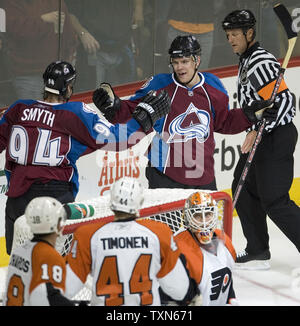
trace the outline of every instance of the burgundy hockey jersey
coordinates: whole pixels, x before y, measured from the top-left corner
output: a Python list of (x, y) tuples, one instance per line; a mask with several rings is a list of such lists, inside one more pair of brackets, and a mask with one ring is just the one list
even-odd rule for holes
[[(170, 113), (156, 122), (154, 128), (156, 133), (148, 150), (148, 157), (152, 166), (179, 183), (198, 186), (211, 183), (214, 178), (214, 153), (215, 147), (214, 132), (225, 134), (237, 134), (251, 126), (241, 109), (229, 109), (229, 99), (226, 91), (219, 78), (210, 73), (199, 73), (200, 82), (190, 89), (182, 85), (176, 81), (173, 74), (160, 74), (150, 78), (145, 84), (131, 99), (138, 101), (151, 90), (167, 90), (172, 102)], [(113, 123), (126, 121), (137, 103), (125, 100), (114, 118)]]
[(67, 181), (72, 183), (75, 197), (78, 191), (78, 174), (76, 162), (80, 157), (101, 148), (105, 150), (122, 150), (137, 143), (136, 136), (130, 144), (130, 135), (140, 131), (139, 139), (145, 136), (138, 122), (132, 118), (126, 125), (113, 125), (98, 116), (94, 109), (81, 102), (53, 103), (31, 100), (19, 100), (9, 107), (0, 120), (0, 152), (6, 149), (6, 161), (5, 170), (9, 185), (7, 196), (12, 197), (18, 197), (27, 191), (31, 184), (38, 181), (44, 183), (52, 180)]

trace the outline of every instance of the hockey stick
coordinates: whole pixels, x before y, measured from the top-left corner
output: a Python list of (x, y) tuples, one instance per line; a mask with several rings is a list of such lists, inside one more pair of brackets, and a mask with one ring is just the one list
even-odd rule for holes
[[(297, 34), (292, 28), (293, 21), (290, 15), (285, 6), (281, 4), (277, 4), (273, 8), (276, 14), (284, 28), (286, 32), (288, 39), (288, 49), (282, 64), (279, 70), (279, 73), (274, 86), (270, 99), (273, 103), (274, 101), (282, 80), (289, 61), (291, 57), (297, 38)], [(263, 119), (259, 128), (253, 145), (249, 154), (243, 170), (238, 183), (236, 190), (233, 197), (233, 211), (235, 207), (248, 173), (256, 151), (257, 147), (261, 140), (266, 123), (266, 119)], [(261, 118), (262, 114), (265, 109), (256, 112), (257, 118)]]

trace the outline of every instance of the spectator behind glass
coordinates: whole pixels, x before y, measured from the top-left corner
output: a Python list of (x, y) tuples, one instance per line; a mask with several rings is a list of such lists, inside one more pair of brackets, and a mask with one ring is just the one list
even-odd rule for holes
[(138, 26), (143, 18), (142, 11), (143, 0), (91, 0), (87, 1), (77, 0), (66, 0), (71, 14), (73, 25), (82, 44), (78, 49), (78, 70), (81, 75), (81, 85), (77, 84), (80, 88), (85, 90), (93, 88), (105, 80), (113, 84), (121, 84), (132, 81), (136, 78), (136, 70), (134, 56), (132, 49), (132, 26)]
[[(48, 63), (58, 59), (59, 39), (58, 35), (59, 5), (57, 0), (11, 0), (3, 2), (2, 6), (6, 13), (7, 27), (7, 45), (12, 66), (12, 71), (14, 78), (13, 82), (17, 98), (42, 98), (42, 93), (41, 86), (43, 82), (41, 78), (43, 72)], [(62, 13), (61, 16), (61, 26), (60, 59), (66, 60), (74, 63), (76, 44), (76, 35), (71, 24), (67, 8), (63, 0), (61, 2)]]
[(202, 48), (201, 69), (205, 71), (209, 66), (213, 46), (214, 26), (214, 0), (210, 1), (188, 0), (183, 1), (181, 0), (173, 0), (170, 9), (168, 24), (169, 25), (167, 37), (167, 46), (168, 48), (174, 38), (179, 35), (192, 35), (196, 37)]
[[(5, 39), (5, 33), (0, 33), (0, 109), (6, 106), (11, 103), (11, 102), (15, 98), (12, 90), (12, 85), (11, 66), (9, 60)], [(0, 9), (1, 7), (1, 2), (0, 4)], [(0, 113), (0, 118), (1, 116), (1, 111)]]

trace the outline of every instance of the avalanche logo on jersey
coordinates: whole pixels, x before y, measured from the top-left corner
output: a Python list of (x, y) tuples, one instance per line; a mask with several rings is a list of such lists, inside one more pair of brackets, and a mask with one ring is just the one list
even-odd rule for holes
[(208, 112), (203, 110), (197, 109), (192, 102), (188, 108), (185, 112), (178, 116), (170, 123), (169, 128), (169, 132), (170, 136), (166, 143), (186, 142), (191, 139), (196, 138), (199, 143), (204, 143), (209, 136), (210, 132), (210, 116)]

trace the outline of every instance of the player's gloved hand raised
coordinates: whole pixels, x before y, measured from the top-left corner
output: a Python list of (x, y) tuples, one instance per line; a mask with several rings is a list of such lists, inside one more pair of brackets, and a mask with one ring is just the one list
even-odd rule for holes
[(251, 123), (256, 123), (260, 120), (262, 119), (262, 110), (265, 110), (273, 105), (272, 101), (268, 100), (263, 101), (259, 101), (255, 100), (248, 106), (249, 105), (245, 105), (242, 109), (244, 113), (248, 119)]
[(168, 93), (164, 90), (163, 90), (157, 95), (156, 91), (150, 91), (137, 106), (133, 113), (133, 117), (137, 120), (145, 132), (148, 132), (152, 128), (156, 121), (169, 113), (171, 105), (171, 101)]
[(109, 122), (114, 118), (116, 112), (119, 110), (121, 105), (119, 97), (115, 95), (113, 89), (110, 84), (106, 83), (101, 83), (98, 89), (96, 89), (93, 93), (93, 102), (95, 105)]

